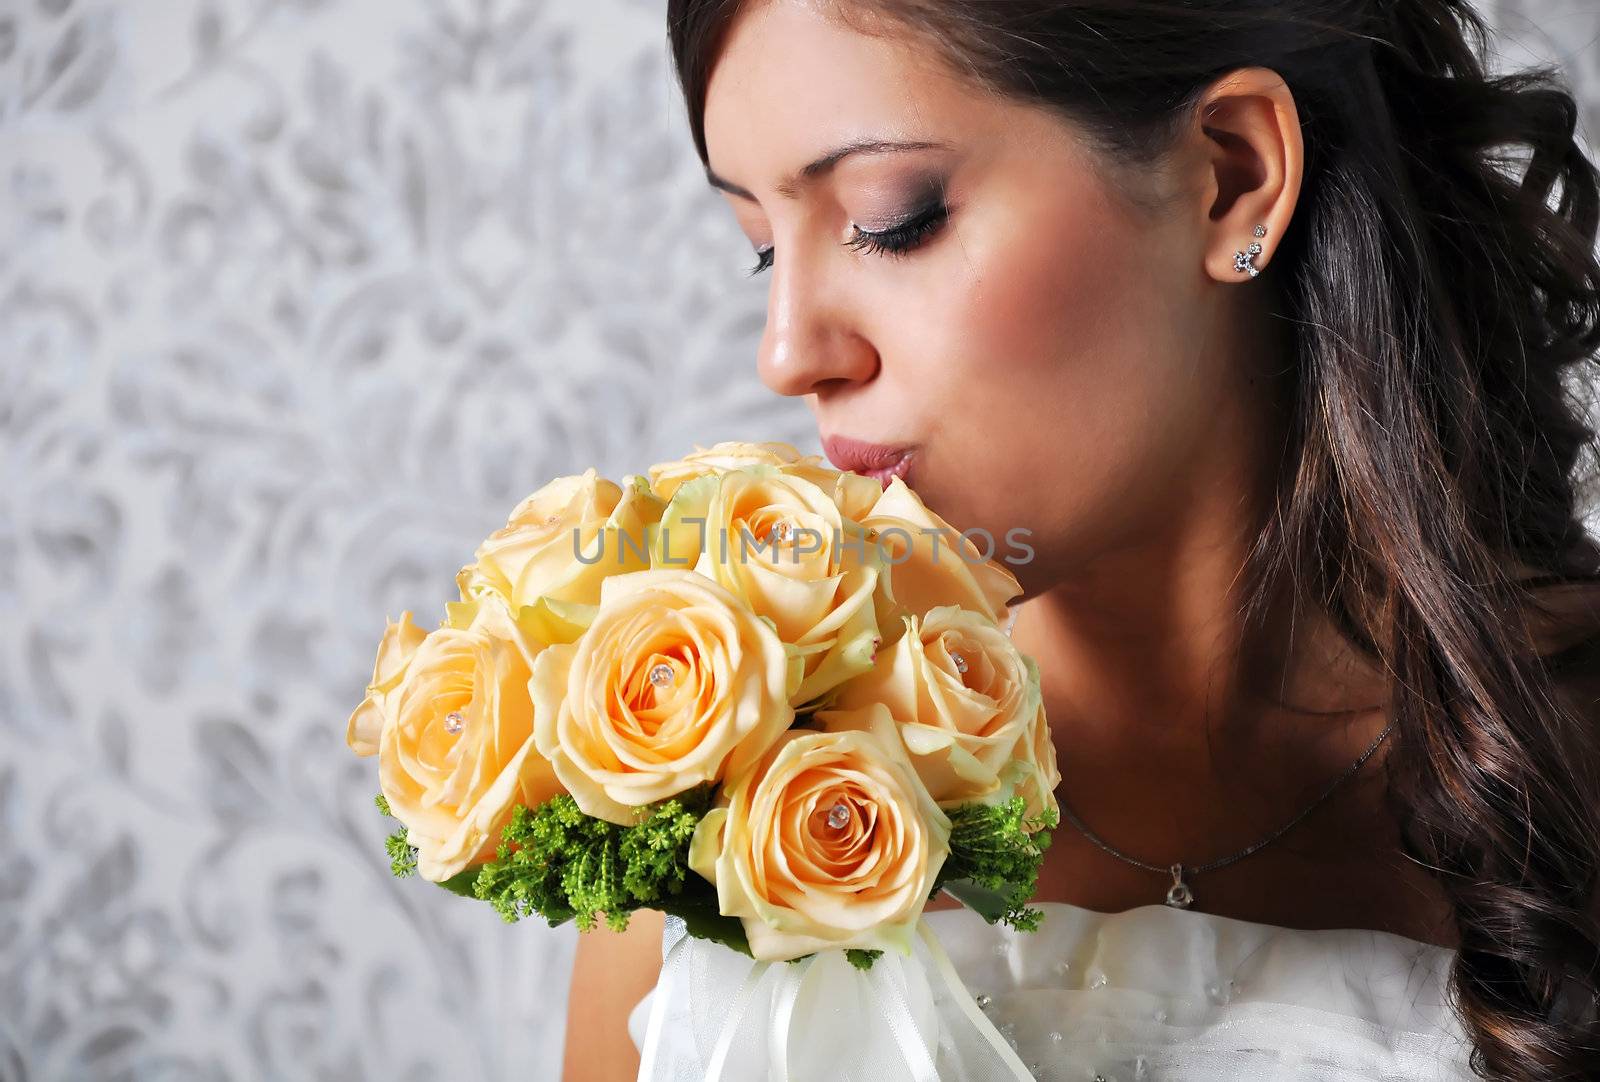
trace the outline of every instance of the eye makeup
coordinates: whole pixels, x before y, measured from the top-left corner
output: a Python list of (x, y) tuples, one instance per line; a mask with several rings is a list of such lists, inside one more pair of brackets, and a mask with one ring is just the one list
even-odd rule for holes
[[(893, 224), (882, 229), (868, 230), (852, 224), (852, 236), (843, 244), (852, 250), (898, 258), (904, 257), (930, 240), (949, 219), (952, 209), (945, 195), (943, 181), (936, 181), (926, 186), (925, 192), (914, 208)], [(757, 263), (748, 273), (753, 276), (772, 267), (775, 248), (769, 245), (757, 252)]]
[(948, 220), (950, 209), (941, 194), (898, 223), (883, 230), (869, 231), (853, 225), (853, 236), (845, 245), (851, 249), (896, 257), (904, 256), (922, 245)]

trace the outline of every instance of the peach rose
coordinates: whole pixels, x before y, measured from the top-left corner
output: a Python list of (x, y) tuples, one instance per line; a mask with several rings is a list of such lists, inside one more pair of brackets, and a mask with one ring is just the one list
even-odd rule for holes
[[(416, 642), (396, 683), (381, 692), (377, 707), (359, 706), (351, 722), (352, 745), (359, 753), (369, 746), (376, 725), (380, 786), (394, 817), (406, 826), (409, 843), (417, 849), (417, 873), (438, 882), (492, 857), (501, 831), (517, 804), (537, 805), (562, 791), (551, 767), (536, 751), (533, 739), (533, 707), (528, 691), (531, 653), (539, 648), (498, 599), (489, 598), (453, 607), (453, 618), (471, 618), (468, 623), (443, 625)], [(411, 637), (402, 626), (380, 652), (380, 666), (409, 646)]]
[(841, 472), (834, 480), (831, 494), (834, 502), (843, 517), (859, 525), (882, 496), (884, 491), (882, 484), (877, 479), (850, 472)]
[(697, 479), (681, 486), (661, 517), (655, 563), (691, 568), (723, 585), (758, 615), (771, 620), (780, 637), (803, 661), (803, 679), (790, 698), (797, 707), (812, 703), (852, 677), (869, 669), (880, 637), (873, 597), (883, 561), (857, 525), (842, 517), (831, 497), (814, 483), (767, 466), (754, 466)]
[(1053, 818), (1059, 818), (1059, 804), (1054, 792), (1061, 782), (1056, 753), (1044, 707), (1042, 701), (1033, 719), (1026, 728), (1013, 754), (1012, 762), (1003, 774), (1003, 780), (1008, 784), (1009, 793), (1003, 795), (1022, 795), (1026, 801), (1026, 816), (1031, 819), (1047, 813)]
[(937, 605), (955, 605), (979, 613), (996, 625), (1004, 623), (1008, 603), (1022, 593), (1020, 584), (1009, 569), (992, 559), (982, 559), (982, 549), (928, 509), (916, 493), (897, 476), (859, 521), (872, 532), (888, 556), (888, 573), (884, 580), (885, 600), (898, 613), (919, 613)]
[(637, 809), (723, 777), (755, 760), (792, 722), (794, 713), (788, 702), (791, 662), (775, 631), (715, 582), (690, 570), (654, 569), (610, 577), (602, 583), (599, 609), (587, 631), (575, 643), (550, 646), (534, 662), (530, 687), (535, 707), (536, 746), (585, 813), (624, 825), (635, 821)]
[[(922, 616), (904, 616), (904, 632), (870, 671), (841, 687), (833, 705), (843, 711), (881, 702), (899, 724), (899, 731), (917, 771), (936, 801), (945, 806), (993, 797), (1002, 788), (1001, 772), (1010, 764), (1025, 733), (1040, 712), (1039, 676), (1034, 661), (1021, 654), (1007, 636), (983, 615), (954, 606), (938, 606)], [(826, 725), (828, 714), (820, 711), (816, 720)]]
[(781, 442), (760, 442), (724, 441), (707, 448), (697, 445), (694, 451), (680, 459), (651, 466), (648, 473), (652, 489), (662, 500), (670, 500), (682, 485), (697, 478), (755, 465), (770, 465), (806, 478), (830, 491), (839, 472), (826, 464), (820, 455), (803, 455), (792, 445)]
[(456, 577), (463, 601), (495, 593), (513, 609), (535, 605), (547, 636), (557, 641), (572, 641), (585, 625), (599, 596), (600, 583), (607, 577), (648, 568), (649, 533), (666, 505), (650, 491), (643, 477), (628, 477), (622, 487), (597, 475), (592, 467), (581, 474), (555, 479), (519, 503), (503, 526), (482, 542), (475, 553), (475, 562), (462, 568)]
[(741, 918), (752, 953), (759, 960), (787, 960), (827, 948), (893, 949), (909, 954), (914, 928), (948, 852), (951, 822), (933, 801), (907, 761), (886, 708), (876, 705), (858, 713), (858, 728), (847, 731), (790, 730), (751, 771), (735, 777), (697, 827), (690, 847), (689, 866), (716, 886), (721, 913)]
[(426, 633), (412, 622), (412, 613), (408, 610), (401, 613), (399, 621), (389, 621), (379, 647), (372, 678), (367, 687), (364, 701), (352, 712), (347, 725), (347, 743), (358, 755), (369, 756), (378, 753), (381, 734), (388, 719), (393, 716), (397, 697), (396, 690), (402, 682), (411, 659)]

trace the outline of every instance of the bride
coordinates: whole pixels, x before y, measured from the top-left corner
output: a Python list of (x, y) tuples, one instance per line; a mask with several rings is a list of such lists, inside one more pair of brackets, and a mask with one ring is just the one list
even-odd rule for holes
[[(907, 480), (947, 521), (992, 532), (1029, 531), (1013, 640), (1039, 662), (1060, 770), (1062, 819), (1040, 880), (1041, 930), (1017, 936), (941, 899), (928, 914), (972, 994), (1040, 1079), (1600, 1078), (1595, 999), (1600, 963), (1596, 608), (1600, 553), (1582, 529), (1578, 464), (1592, 436), (1560, 378), (1600, 345), (1597, 172), (1574, 140), (1574, 100), (1548, 72), (1488, 78), (1480, 19), (1460, 0), (669, 0), (669, 31), (698, 152), (771, 278), (759, 373), (772, 391), (806, 398), (834, 465)], [(572, 983), (566, 1078), (633, 1078), (643, 1017), (663, 959), (660, 916), (640, 913), (626, 933), (583, 936)]]

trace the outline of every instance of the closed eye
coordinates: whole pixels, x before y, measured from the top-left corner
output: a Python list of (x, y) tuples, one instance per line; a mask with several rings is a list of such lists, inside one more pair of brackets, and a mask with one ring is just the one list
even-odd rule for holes
[(906, 221), (886, 230), (874, 232), (855, 227), (855, 234), (846, 245), (854, 250), (871, 252), (896, 257), (902, 256), (920, 247), (948, 220), (949, 208), (942, 199), (919, 211)]
[[(948, 221), (950, 210), (948, 204), (941, 199), (913, 215), (910, 219), (886, 230), (868, 231), (855, 227), (853, 236), (844, 244), (853, 250), (885, 255), (894, 258), (902, 257), (924, 244)], [(757, 252), (757, 264), (747, 273), (752, 276), (769, 269), (773, 265), (775, 250), (772, 245)]]

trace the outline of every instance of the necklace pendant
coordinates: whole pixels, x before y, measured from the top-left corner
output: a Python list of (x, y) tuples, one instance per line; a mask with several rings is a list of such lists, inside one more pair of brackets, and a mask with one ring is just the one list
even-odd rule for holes
[(1166, 895), (1165, 904), (1174, 908), (1187, 909), (1192, 905), (1194, 898), (1192, 891), (1183, 879), (1183, 865), (1179, 863), (1170, 866), (1169, 871), (1173, 878), (1173, 882)]

